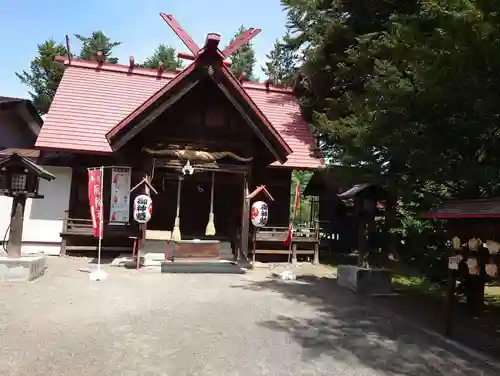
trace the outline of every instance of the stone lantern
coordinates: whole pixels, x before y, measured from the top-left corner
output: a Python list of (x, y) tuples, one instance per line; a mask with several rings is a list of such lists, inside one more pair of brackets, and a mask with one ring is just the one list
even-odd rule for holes
[[(55, 178), (54, 176), (28, 158), (16, 153), (14, 153), (0, 160), (0, 195), (11, 197), (13, 198), (12, 202), (11, 217), (9, 229), (9, 238), (6, 250), (8, 257), (0, 259), (0, 280), (34, 279), (33, 272), (40, 267), (34, 267), (41, 263), (36, 257), (31, 257), (21, 258), (22, 237), (25, 206), (27, 198), (39, 199), (44, 197), (38, 193), (39, 183), (39, 179), (44, 179), (49, 181)], [(43, 270), (45, 267), (45, 259), (43, 259)], [(25, 270), (28, 275), (23, 275)]]

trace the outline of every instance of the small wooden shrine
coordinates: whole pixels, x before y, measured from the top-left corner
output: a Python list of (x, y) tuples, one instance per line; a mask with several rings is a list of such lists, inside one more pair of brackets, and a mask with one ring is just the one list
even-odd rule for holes
[(362, 260), (370, 249), (379, 246), (380, 232), (382, 231), (379, 219), (385, 216), (385, 205), (386, 193), (384, 189), (376, 184), (366, 183), (359, 184), (359, 181), (369, 181), (369, 177), (363, 169), (335, 166), (328, 169), (315, 172), (304, 191), (305, 196), (313, 197), (313, 202), (317, 202), (315, 211), (318, 215), (319, 223), (321, 230), (321, 247), (329, 252), (338, 253), (349, 253), (357, 249)]
[(500, 198), (480, 198), (482, 199), (450, 200), (419, 217), (427, 219), (445, 220), (444, 228), (449, 245), (450, 253), (448, 264), (450, 274), (448, 294), (448, 308), (446, 324), (446, 334), (451, 336), (454, 311), (458, 295), (465, 296), (468, 308), (474, 314), (479, 313), (482, 309), (484, 302), (484, 295), (485, 283), (489, 280), (499, 279), (500, 257)]

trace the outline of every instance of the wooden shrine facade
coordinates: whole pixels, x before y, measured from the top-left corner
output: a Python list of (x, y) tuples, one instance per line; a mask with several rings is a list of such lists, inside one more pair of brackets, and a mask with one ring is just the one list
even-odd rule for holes
[[(87, 168), (103, 166), (119, 166), (131, 168), (130, 186), (134, 186), (144, 179), (152, 185), (153, 215), (146, 230), (169, 232), (179, 228), (183, 240), (204, 239), (224, 240), (231, 243), (235, 253), (248, 255), (250, 224), (250, 202), (246, 197), (256, 186), (265, 185), (276, 201), (269, 203), (269, 225), (288, 226), (291, 172), (295, 168), (312, 169), (323, 166), (323, 160), (314, 155), (314, 138), (307, 128), (307, 124), (300, 116), (300, 110), (290, 90), (282, 88), (274, 88), (268, 84), (246, 84), (229, 71), (226, 58), (254, 34), (246, 32), (221, 51), (218, 47), (220, 36), (209, 34), (203, 47), (199, 48), (192, 41), (186, 44), (192, 53), (193, 62), (177, 74), (166, 73), (161, 66), (156, 70), (135, 68), (132, 59), (129, 66), (116, 66), (102, 61), (88, 62), (62, 57), (67, 69), (36, 145), (47, 156), (57, 154), (51, 162), (73, 167), (70, 203), (63, 230), (63, 246), (69, 250), (89, 249), (91, 225), (87, 192)], [(110, 168), (104, 171), (104, 249), (120, 251), (131, 248), (132, 238), (146, 236), (132, 220), (119, 226), (111, 222), (110, 204), (112, 200)], [(215, 235), (206, 235), (206, 226), (212, 212), (216, 230)], [(142, 187), (131, 194), (130, 202), (146, 188)], [(184, 40), (176, 23), (174, 30)], [(162, 14), (169, 24), (174, 19)]]

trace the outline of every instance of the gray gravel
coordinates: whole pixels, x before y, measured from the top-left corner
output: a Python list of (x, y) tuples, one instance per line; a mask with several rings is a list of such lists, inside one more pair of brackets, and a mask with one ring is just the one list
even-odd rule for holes
[(77, 270), (87, 264), (84, 259), (50, 258), (48, 274), (31, 284), (0, 285), (0, 374), (9, 376), (66, 375), (84, 376), (129, 375), (202, 375), (206, 376), (297, 375), (371, 375), (499, 375), (500, 371), (423, 332), (404, 321), (376, 313), (352, 294), (336, 286), (334, 280), (323, 278), (306, 278), (292, 283), (268, 279), (268, 270), (260, 269), (245, 275), (162, 275), (152, 270), (139, 271), (108, 267), (109, 280), (101, 282), (89, 282), (87, 274)]

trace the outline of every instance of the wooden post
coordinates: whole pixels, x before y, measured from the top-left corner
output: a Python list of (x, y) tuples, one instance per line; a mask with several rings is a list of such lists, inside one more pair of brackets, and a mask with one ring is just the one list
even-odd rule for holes
[(17, 258), (21, 257), (22, 239), (23, 226), (25, 205), (26, 203), (26, 196), (23, 195), (13, 196), (10, 227), (9, 238), (7, 249), (8, 257), (11, 258)]
[(240, 246), (241, 253), (238, 258), (240, 260), (248, 258), (248, 242), (249, 232), (250, 210), (250, 199), (246, 199), (249, 193), (249, 183), (248, 174), (245, 172), (243, 182), (243, 199), (242, 222), (241, 247)]
[(257, 238), (258, 228), (255, 228), (253, 239), (252, 257), (252, 269), (255, 268), (256, 254), (256, 244)]
[[(69, 215), (69, 210), (65, 210), (64, 212), (62, 230), (63, 233), (66, 234), (68, 229)], [(61, 236), (61, 244), (60, 255), (66, 255), (67, 242), (66, 235)]]
[(317, 219), (315, 222), (315, 233), (316, 241), (314, 244), (314, 250), (313, 263), (314, 265), (318, 265), (319, 263), (319, 252), (320, 238), (319, 234), (320, 230), (319, 226), (319, 222)]
[(445, 336), (452, 337), (453, 331), (453, 324), (454, 314), (456, 303), (456, 273), (454, 270), (450, 270), (450, 278), (448, 287), (447, 298), (446, 316), (445, 331)]
[(297, 264), (297, 243), (294, 243), (292, 237), (291, 244), (291, 264), (294, 266), (298, 265)]

